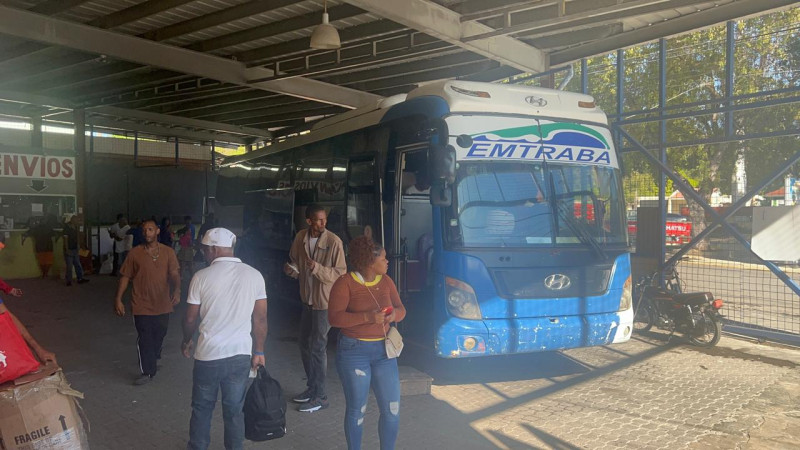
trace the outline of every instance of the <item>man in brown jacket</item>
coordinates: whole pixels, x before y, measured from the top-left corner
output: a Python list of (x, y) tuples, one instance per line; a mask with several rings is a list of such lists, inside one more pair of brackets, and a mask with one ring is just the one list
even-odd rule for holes
[(284, 269), (286, 274), (299, 280), (301, 300), (304, 306), (301, 318), (299, 342), (302, 360), (307, 378), (307, 390), (293, 398), (294, 402), (303, 404), (298, 409), (303, 412), (312, 412), (329, 407), (325, 388), (325, 382), (327, 366), (327, 335), (330, 328), (327, 311), (329, 295), (333, 284), (347, 270), (342, 242), (340, 238), (326, 229), (327, 216), (323, 207), (316, 205), (309, 205), (306, 210), (306, 221), (309, 227), (296, 235), (290, 250), (290, 262), (285, 264)]

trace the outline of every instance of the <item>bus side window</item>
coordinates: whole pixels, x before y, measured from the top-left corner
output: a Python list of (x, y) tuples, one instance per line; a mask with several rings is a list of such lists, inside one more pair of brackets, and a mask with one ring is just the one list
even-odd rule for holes
[(376, 232), (380, 218), (377, 206), (375, 168), (373, 159), (364, 161), (351, 161), (349, 165), (347, 183), (348, 187), (347, 194), (346, 216), (347, 236), (349, 240), (362, 235), (372, 235), (373, 239), (377, 239)]

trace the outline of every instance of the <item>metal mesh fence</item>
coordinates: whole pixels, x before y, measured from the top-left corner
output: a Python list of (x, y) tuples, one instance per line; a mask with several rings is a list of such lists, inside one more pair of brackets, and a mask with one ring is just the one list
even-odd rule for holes
[[(764, 337), (789, 337), (789, 341), (800, 342), (800, 265), (800, 126), (800, 8), (793, 8), (603, 55), (575, 64), (575, 78), (581, 77), (580, 66), (586, 67), (586, 77), (579, 82), (571, 80), (565, 89), (589, 93), (620, 130), (617, 137), (628, 135), (634, 139), (617, 139), (622, 152), (623, 186), (626, 198), (628, 229), (634, 251), (634, 276), (651, 275), (677, 253), (686, 256), (677, 263), (684, 291), (709, 291), (726, 302), (723, 311), (727, 328)], [(678, 183), (666, 176), (661, 202), (658, 185), (664, 171), (642, 152), (664, 159), (670, 173), (694, 192), (682, 192)], [(729, 215), (722, 226), (716, 226), (699, 240), (695, 238), (720, 215)], [(653, 220), (662, 204), (666, 215), (666, 230)]]

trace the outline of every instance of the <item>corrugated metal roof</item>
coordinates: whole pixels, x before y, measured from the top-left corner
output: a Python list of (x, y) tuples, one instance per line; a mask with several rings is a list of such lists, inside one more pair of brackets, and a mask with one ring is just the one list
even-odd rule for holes
[(669, 9), (655, 13), (641, 15), (636, 17), (623, 19), (623, 23), (625, 27), (625, 31), (633, 30), (646, 27), (658, 23), (685, 16), (702, 12), (726, 4), (732, 3), (735, 0), (718, 0), (713, 2), (699, 2), (695, 5), (679, 7), (673, 9)]
[[(308, 38), (321, 20), (324, 0), (277, 0), (270, 2), (239, 0), (89, 0), (72, 7), (52, 0), (3, 0), (2, 5), (23, 10), (46, 10), (56, 18), (81, 23), (105, 23), (113, 17), (113, 32), (128, 35), (160, 36), (160, 43), (176, 47), (202, 48), (208, 54), (228, 58), (247, 52), (246, 62), (287, 62), (296, 69), (303, 56), (314, 55), (312, 67), (299, 74), (331, 83), (330, 92), (340, 89), (337, 84), (385, 95), (408, 91), (417, 83), (448, 77), (491, 77), (481, 72), (490, 69), (499, 74), (516, 72), (482, 56), (472, 55), (467, 49), (419, 34), (413, 47), (401, 39), (377, 45), (374, 36), (402, 34), (408, 25), (395, 24), (372, 12), (360, 12), (344, 0), (327, 1), (328, 10), (347, 11), (330, 21), (345, 38), (340, 62), (335, 61), (335, 53), (308, 49)], [(178, 72), (166, 62), (167, 69), (146, 66), (138, 53), (138, 63), (127, 63), (127, 48), (106, 57), (83, 48), (79, 51), (34, 43), (12, 33), (0, 40), (0, 91), (13, 89), (40, 95), (57, 95), (87, 107), (109, 105), (191, 117), (211, 114), (218, 120), (240, 125), (237, 113), (250, 110), (264, 110), (264, 128), (287, 126), (306, 117), (331, 114), (330, 100), (318, 103), (295, 97), (314, 97), (318, 93), (302, 91), (294, 96), (276, 95), (250, 85), (221, 84), (206, 77), (205, 72), (186, 66)], [(507, 0), (432, 0), (456, 12), (483, 13), (477, 20), (508, 36), (520, 35), (525, 42), (542, 42), (551, 54), (568, 61), (610, 50), (602, 46), (609, 38), (625, 46), (691, 30), (675, 24), (683, 18), (697, 18), (692, 26), (705, 26), (702, 18), (725, 7), (730, 18), (755, 13), (782, 5), (791, 6), (791, 0), (722, 0), (691, 3), (681, 0), (635, 0), (611, 1), (567, 0), (567, 18), (554, 13), (557, 7), (554, 2)], [(508, 7), (512, 17), (527, 17), (526, 21), (557, 20), (559, 26), (535, 27), (523, 32), (504, 31), (497, 7)], [(578, 19), (576, 11), (585, 12), (587, 7), (607, 12), (597, 24)], [(231, 12), (247, 11), (248, 16), (228, 19)], [(375, 45), (381, 53), (371, 56), (364, 52)], [(608, 8), (620, 8), (620, 14), (608, 13)], [(651, 36), (645, 31), (649, 28), (661, 30)], [(197, 69), (207, 64), (198, 60)], [(636, 14), (637, 8), (648, 13)]]

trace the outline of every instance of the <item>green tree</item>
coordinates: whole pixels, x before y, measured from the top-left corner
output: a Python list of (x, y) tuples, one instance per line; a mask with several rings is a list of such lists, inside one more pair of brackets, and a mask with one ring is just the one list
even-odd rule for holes
[[(723, 193), (731, 193), (731, 182), (739, 154), (744, 157), (748, 178), (752, 184), (759, 181), (800, 149), (798, 137), (764, 138), (728, 143), (690, 143), (726, 136), (726, 114), (711, 112), (667, 121), (668, 162), (679, 173), (708, 201), (713, 188), (720, 188)], [(736, 37), (734, 95), (755, 94), (769, 90), (800, 86), (800, 7), (740, 21), (736, 23)], [(726, 27), (721, 25), (667, 40), (667, 106), (702, 102), (711, 102), (705, 109), (714, 109), (723, 106), (725, 93)], [(613, 115), (620, 109), (628, 114), (622, 119), (655, 117), (653, 111), (658, 105), (658, 43), (650, 43), (624, 50), (624, 105), (616, 105), (616, 53), (587, 60), (591, 93), (605, 111)], [(796, 103), (780, 105), (733, 113), (733, 133), (738, 136), (775, 132), (800, 126), (800, 111)], [(660, 173), (640, 155), (625, 155), (626, 195), (649, 190), (641, 184), (652, 183), (653, 189)], [(625, 130), (645, 146), (654, 145), (658, 143), (658, 123), (624, 125)], [(689, 201), (695, 234), (706, 227), (702, 207)], [(696, 106), (670, 110), (667, 114), (702, 110)], [(739, 100), (737, 104), (762, 100), (763, 97)]]

